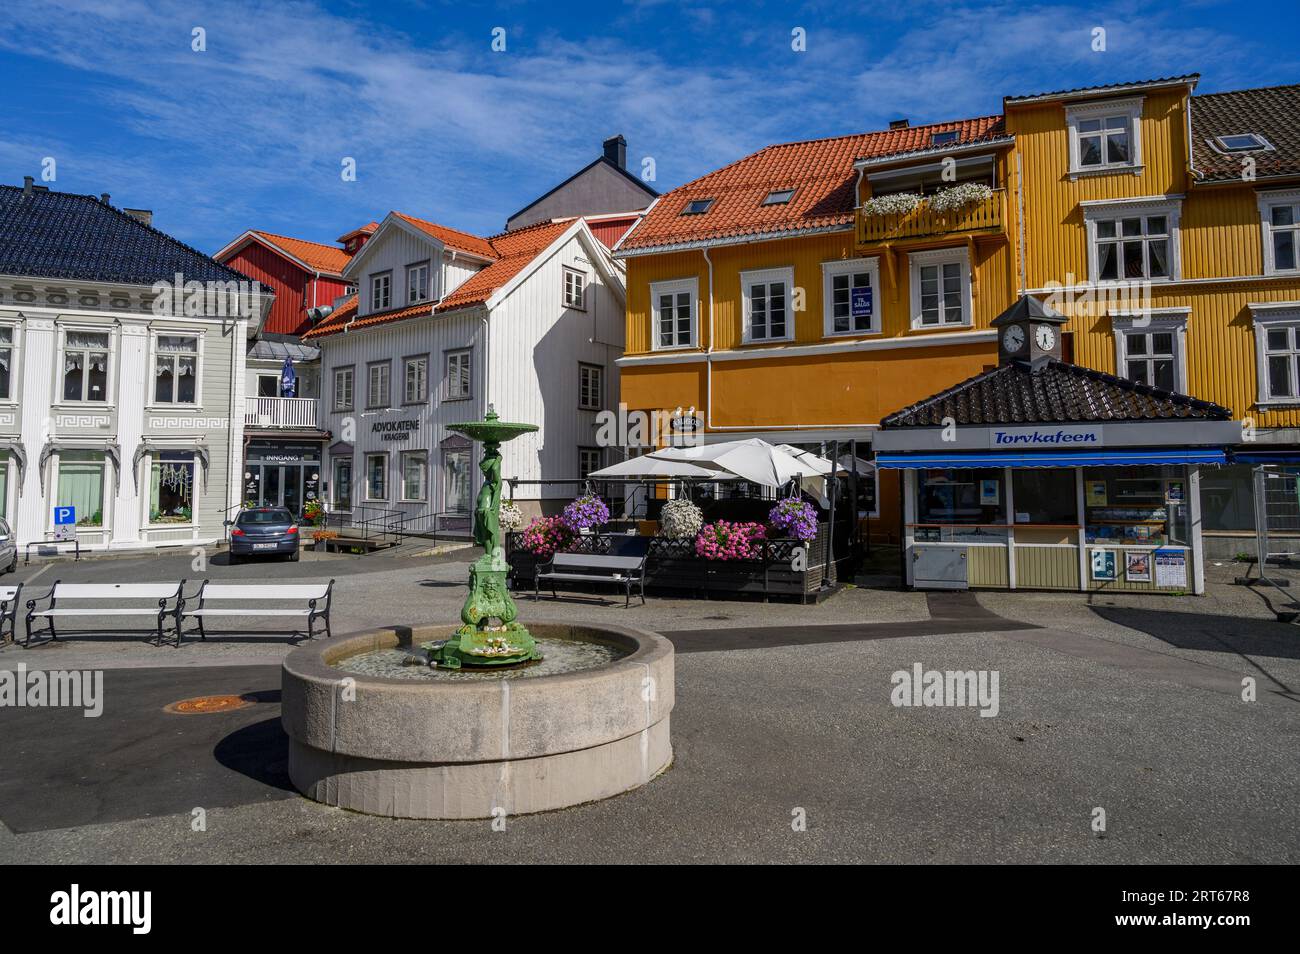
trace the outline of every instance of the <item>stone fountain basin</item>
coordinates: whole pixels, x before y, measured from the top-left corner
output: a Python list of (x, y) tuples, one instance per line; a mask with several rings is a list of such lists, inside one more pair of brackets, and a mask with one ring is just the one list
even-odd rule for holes
[[(673, 644), (657, 634), (624, 626), (529, 623), (534, 636), (613, 643), (631, 654), (599, 668), (548, 676), (486, 680), (395, 679), (340, 671), (331, 664), (352, 654), (451, 638), (455, 625), (383, 630), (299, 647), (285, 658), (282, 673), (282, 722), (290, 740), (289, 773), (296, 788), (312, 800), (365, 813), (403, 818), (464, 819), (547, 811), (605, 798), (642, 786), (667, 768), (672, 758), (669, 728), (674, 699)], [(349, 679), (356, 699), (345, 700)]]

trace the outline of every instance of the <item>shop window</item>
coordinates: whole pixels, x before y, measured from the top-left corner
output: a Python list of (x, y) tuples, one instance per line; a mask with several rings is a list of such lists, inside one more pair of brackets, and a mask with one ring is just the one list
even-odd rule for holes
[(70, 402), (106, 402), (108, 398), (108, 368), (110, 348), (110, 336), (108, 332), (93, 332), (68, 330), (65, 337), (63, 353), (63, 400)]
[(911, 283), (912, 323), (913, 328), (969, 325), (971, 321), (971, 309), (969, 263), (966, 248), (914, 253), (909, 256)]
[(336, 510), (343, 511), (351, 511), (352, 505), (353, 462), (350, 457), (333, 461), (333, 505)]
[(11, 383), (14, 378), (12, 364), (14, 355), (13, 342), (14, 330), (12, 326), (0, 325), (0, 400), (7, 400), (12, 398)]
[(445, 353), (444, 400), (459, 400), (468, 399), (471, 395), (471, 362), (472, 352), (468, 350), (458, 350)]
[(190, 452), (162, 452), (154, 455), (151, 467), (150, 502), (150, 523), (161, 524), (179, 523), (187, 524), (192, 522), (195, 467), (194, 455)]
[(793, 322), (790, 311), (790, 297), (793, 284), (793, 269), (786, 268), (744, 273), (741, 276), (743, 295), (742, 306), (744, 314), (744, 341), (749, 342), (788, 340), (793, 337)]
[(410, 502), (424, 501), (427, 496), (427, 482), (428, 460), (426, 452), (422, 451), (413, 451), (401, 453), (402, 485), (402, 500)]
[(422, 356), (404, 359), (404, 404), (424, 403), (428, 395), (428, 356)]
[(579, 363), (579, 408), (590, 410), (600, 410), (603, 398), (603, 367), (583, 363)]
[(58, 458), (58, 473), (55, 506), (74, 506), (77, 526), (84, 528), (99, 528), (103, 526), (103, 520), (105, 456), (102, 452), (90, 451), (60, 451)]
[(962, 540), (973, 542), (1005, 542), (1006, 536), (1007, 512), (1003, 470), (999, 468), (922, 470), (917, 473), (918, 488), (915, 539), (937, 541)]
[(875, 300), (879, 288), (877, 259), (862, 259), (854, 261), (823, 263), (823, 285), (824, 331), (826, 335), (875, 333), (879, 331), (876, 316), (878, 307)]
[(195, 404), (197, 399), (198, 338), (194, 336), (156, 335), (155, 340), (155, 376), (154, 399), (156, 403)]
[(652, 283), (650, 287), (651, 308), (653, 316), (653, 346), (655, 350), (663, 350), (694, 347), (695, 341), (694, 333), (696, 306), (698, 295), (698, 283), (696, 278), (666, 282)]
[(1203, 529), (1207, 531), (1255, 531), (1255, 513), (1253, 493), (1253, 466), (1240, 464), (1223, 467), (1201, 469), (1200, 496)]
[(1011, 470), (1014, 523), (1078, 526), (1077, 491), (1074, 469), (1028, 468)]
[(373, 454), (367, 456), (366, 489), (366, 495), (368, 500), (382, 501), (387, 499), (387, 454)]
[(1177, 467), (1106, 467), (1084, 469), (1084, 481), (1087, 542), (1123, 546), (1141, 546), (1188, 545), (1188, 483), (1185, 469)]

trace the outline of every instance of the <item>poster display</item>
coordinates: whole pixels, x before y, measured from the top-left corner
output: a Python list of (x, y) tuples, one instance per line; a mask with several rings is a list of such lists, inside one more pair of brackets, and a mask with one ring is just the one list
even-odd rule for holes
[(1117, 577), (1117, 570), (1116, 551), (1105, 549), (1093, 549), (1091, 555), (1092, 579), (1100, 581), (1114, 581)]
[(1105, 480), (1085, 481), (1086, 506), (1107, 506), (1107, 486)]
[(1126, 565), (1125, 578), (1127, 582), (1151, 582), (1151, 553), (1147, 551), (1126, 551), (1125, 560)]
[(980, 482), (980, 504), (983, 506), (997, 506), (1000, 501), (1000, 482), (996, 479), (982, 479)]
[(1185, 589), (1187, 585), (1187, 564), (1185, 551), (1179, 550), (1162, 550), (1154, 550), (1153, 557), (1155, 568), (1155, 582), (1157, 587), (1168, 588)]

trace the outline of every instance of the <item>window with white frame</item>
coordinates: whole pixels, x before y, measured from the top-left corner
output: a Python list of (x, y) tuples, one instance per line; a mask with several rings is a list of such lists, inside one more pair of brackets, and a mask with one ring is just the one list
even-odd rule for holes
[[(13, 396), (12, 383), (16, 378), (16, 369), (13, 363), (15, 354), (14, 341), (14, 327), (9, 325), (0, 325), (0, 400), (10, 400)], [(3, 501), (0, 501), (0, 507), (3, 507)]]
[(1069, 168), (1072, 175), (1118, 171), (1137, 172), (1141, 167), (1140, 121), (1142, 106), (1142, 98), (1069, 106), (1066, 111), (1070, 153)]
[(579, 405), (581, 409), (598, 410), (602, 407), (603, 393), (603, 376), (604, 370), (603, 366), (579, 363)]
[(401, 454), (402, 492), (401, 500), (409, 502), (419, 502), (427, 499), (428, 468), (428, 456), (426, 451), (408, 451)]
[(1089, 269), (1093, 281), (1166, 281), (1178, 278), (1180, 273), (1178, 232), (1180, 213), (1180, 203), (1164, 200), (1115, 202), (1103, 200), (1083, 203), (1086, 231), (1089, 242)]
[(443, 394), (444, 400), (457, 400), (468, 399), (472, 394), (471, 369), (471, 360), (472, 352), (468, 350), (456, 350), (445, 353), (445, 360)]
[(563, 271), (564, 288), (563, 293), (564, 307), (580, 310), (585, 310), (586, 274), (580, 270), (564, 266)]
[(387, 500), (387, 454), (367, 454), (366, 461), (366, 500)]
[(880, 328), (877, 318), (879, 305), (876, 300), (879, 286), (878, 261), (873, 258), (823, 263), (823, 287), (824, 333), (828, 335), (879, 333)]
[(334, 372), (334, 407), (336, 411), (353, 409), (354, 396), (354, 367), (337, 368)]
[(59, 450), (57, 458), (57, 476), (54, 506), (75, 508), (74, 518), (78, 529), (87, 528), (98, 529), (104, 527), (106, 454), (102, 451), (90, 450)]
[(154, 338), (155, 363), (154, 384), (154, 403), (197, 404), (198, 386), (199, 340), (197, 336), (156, 334)]
[(390, 404), (390, 361), (370, 363), (367, 368), (367, 408), (387, 408)]
[(1260, 210), (1263, 242), (1264, 275), (1295, 273), (1300, 270), (1300, 190), (1290, 190), (1285, 192), (1261, 193), (1257, 196)]
[(154, 454), (150, 467), (150, 511), (149, 522), (153, 524), (189, 524), (193, 520), (195, 464), (195, 454), (189, 451), (161, 451)]
[(1256, 359), (1258, 386), (1257, 403), (1262, 406), (1279, 404), (1300, 405), (1300, 301), (1285, 302), (1250, 303), (1256, 340)]
[(415, 264), (407, 267), (407, 280), (408, 294), (407, 303), (412, 304), (429, 300), (429, 277), (430, 271), (428, 262)]
[(404, 359), (404, 404), (422, 403), (428, 398), (428, 355), (422, 355)]
[(371, 299), (371, 311), (380, 311), (391, 307), (392, 301), (392, 275), (390, 271), (372, 276)]
[(689, 279), (652, 283), (650, 287), (650, 295), (653, 326), (653, 350), (665, 350), (694, 347), (695, 341), (695, 319), (698, 297), (698, 279)]
[(791, 308), (791, 298), (793, 287), (793, 268), (780, 268), (741, 273), (744, 342), (789, 340), (793, 338), (794, 324)]
[(909, 254), (912, 327), (917, 328), (970, 325), (972, 321), (972, 307), (970, 291), (970, 271), (967, 251), (964, 247)]
[(1187, 388), (1186, 325), (1191, 310), (1186, 308), (1169, 308), (1131, 314), (1110, 314), (1115, 338), (1117, 375), (1163, 390), (1186, 393)]
[(63, 362), (63, 379), (62, 400), (69, 402), (107, 402), (110, 349), (110, 332), (104, 332), (69, 329), (65, 332), (62, 358)]

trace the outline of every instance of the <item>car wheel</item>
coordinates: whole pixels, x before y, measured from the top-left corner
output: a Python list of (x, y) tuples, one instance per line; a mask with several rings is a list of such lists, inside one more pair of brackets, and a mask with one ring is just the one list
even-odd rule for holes
[(300, 551), (296, 548), (289, 557), (290, 562), (299, 562), (300, 558)]

